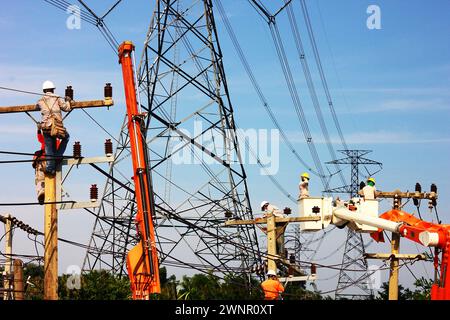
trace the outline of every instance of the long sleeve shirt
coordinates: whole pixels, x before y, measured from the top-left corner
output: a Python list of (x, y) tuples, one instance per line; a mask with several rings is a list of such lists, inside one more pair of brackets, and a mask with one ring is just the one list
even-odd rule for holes
[(72, 109), (69, 102), (65, 102), (64, 99), (60, 98), (56, 95), (52, 93), (45, 93), (37, 103), (37, 105), (40, 109), (42, 118), (41, 123), (41, 129), (49, 129), (51, 125), (51, 117), (52, 115), (58, 120), (62, 122), (62, 115), (61, 110), (68, 112)]
[(376, 188), (373, 186), (366, 185), (362, 190), (364, 197), (365, 200), (374, 200), (375, 198), (375, 194)]

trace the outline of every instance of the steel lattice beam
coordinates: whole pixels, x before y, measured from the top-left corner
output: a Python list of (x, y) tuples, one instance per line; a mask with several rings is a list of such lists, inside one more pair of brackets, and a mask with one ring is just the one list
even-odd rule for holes
[[(229, 96), (211, 0), (167, 0), (157, 2), (146, 39), (144, 49), (137, 73), (142, 110), (148, 113), (145, 125), (156, 205), (155, 223), (159, 253), (162, 267), (166, 261), (173, 263), (175, 257), (185, 262), (187, 267), (224, 273), (248, 272), (262, 262), (258, 245), (255, 226), (223, 227), (228, 213), (239, 219), (253, 219), (246, 182), (246, 175), (241, 162), (231, 101)], [(111, 168), (101, 207), (98, 212), (90, 244), (95, 249), (87, 252), (83, 269), (107, 268), (117, 274), (125, 274), (124, 260), (127, 250), (136, 239), (133, 220), (134, 216), (134, 195), (129, 188), (132, 184), (127, 177), (130, 169), (128, 136), (125, 124), (120, 135), (114, 163)], [(180, 155), (186, 156), (180, 163)], [(187, 158), (192, 163), (184, 163)]]

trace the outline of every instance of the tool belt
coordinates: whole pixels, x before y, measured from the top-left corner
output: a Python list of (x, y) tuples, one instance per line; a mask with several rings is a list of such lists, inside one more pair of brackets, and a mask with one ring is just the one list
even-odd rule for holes
[(46, 128), (42, 128), (42, 130), (48, 134), (50, 134), (50, 136), (62, 139), (66, 137), (67, 133), (67, 129), (63, 126), (63, 122), (62, 121), (57, 119), (56, 117), (52, 116), (50, 119), (50, 123), (51, 123), (50, 127)]

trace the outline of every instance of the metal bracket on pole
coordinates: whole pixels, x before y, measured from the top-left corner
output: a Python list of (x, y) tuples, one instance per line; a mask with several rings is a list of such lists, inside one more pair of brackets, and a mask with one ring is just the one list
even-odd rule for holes
[[(65, 180), (70, 172), (73, 166), (76, 166), (84, 164), (103, 163), (111, 163), (115, 160), (114, 156), (98, 156), (100, 157), (78, 158), (69, 158), (62, 161), (62, 166), (69, 166), (68, 171), (64, 177), (61, 170), (61, 167), (57, 169), (56, 176), (56, 202), (62, 202), (62, 193), (63, 191), (62, 184)], [(78, 209), (89, 208), (96, 208), (100, 207), (100, 203), (98, 200), (94, 201), (90, 200), (90, 201), (62, 203), (57, 204), (57, 209), (60, 210)]]

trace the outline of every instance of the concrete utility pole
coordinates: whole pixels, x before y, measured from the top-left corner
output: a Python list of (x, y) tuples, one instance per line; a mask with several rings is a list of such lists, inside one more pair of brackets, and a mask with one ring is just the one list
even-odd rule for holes
[(9, 213), (5, 218), (4, 224), (5, 222), (5, 252), (6, 258), (3, 281), (3, 287), (5, 290), (3, 296), (3, 300), (10, 300), (12, 296), (10, 289), (11, 285), (10, 279), (12, 274), (12, 256), (11, 258), (12, 250), (12, 226), (11, 217)]
[(23, 273), (23, 264), (22, 260), (18, 259), (15, 259), (14, 262), (14, 299), (17, 300), (24, 300), (24, 292)]
[[(391, 254), (366, 254), (363, 256), (367, 259), (375, 259), (390, 260), (389, 292), (389, 300), (398, 300), (398, 293), (399, 261), (402, 260), (424, 260), (427, 258), (422, 254), (399, 254), (400, 244), (400, 239), (401, 237), (399, 233), (392, 233), (391, 244)], [(401, 210), (402, 199), (437, 199), (437, 194), (432, 192), (428, 193), (414, 192), (402, 192), (397, 190), (393, 192), (383, 192), (379, 191), (375, 192), (376, 198), (389, 198), (393, 199), (393, 210)], [(362, 191), (358, 193), (362, 195)]]
[[(44, 263), (44, 300), (58, 300), (58, 240), (57, 225), (58, 221), (57, 200), (57, 190), (61, 190), (59, 186), (57, 189), (56, 183), (57, 177), (45, 174), (45, 194), (44, 217), (44, 236), (45, 240)], [(107, 84), (104, 91), (105, 95), (104, 100), (96, 100), (73, 102), (71, 104), (71, 109), (78, 109), (100, 107), (109, 107), (113, 105), (111, 84)], [(35, 104), (30, 105), (10, 106), (0, 107), (0, 114), (5, 113), (13, 113), (26, 112), (24, 113), (39, 111), (39, 107)], [(56, 171), (60, 172), (61, 165)], [(57, 183), (60, 183), (59, 178)], [(59, 173), (58, 178), (61, 177)]]
[[(277, 273), (277, 267), (276, 262), (281, 261), (283, 262), (288, 260), (282, 258), (279, 251), (277, 253), (277, 238), (283, 234), (287, 224), (296, 222), (319, 221), (320, 217), (319, 216), (313, 217), (297, 217), (289, 218), (277, 217), (270, 213), (267, 217), (261, 218), (257, 218), (253, 220), (229, 220), (225, 222), (225, 226), (230, 226), (252, 224), (267, 224), (267, 260), (268, 270), (273, 270)], [(294, 277), (294, 280), (301, 281), (311, 280), (315, 280), (315, 276), (308, 276), (306, 277)]]

